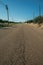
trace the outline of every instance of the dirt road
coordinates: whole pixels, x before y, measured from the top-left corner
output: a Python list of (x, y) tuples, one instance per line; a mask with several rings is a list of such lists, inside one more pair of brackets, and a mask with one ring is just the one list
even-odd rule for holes
[(43, 65), (43, 30), (35, 28), (34, 28), (28, 24), (20, 24), (13, 26), (14, 27), (0, 29), (0, 65)]

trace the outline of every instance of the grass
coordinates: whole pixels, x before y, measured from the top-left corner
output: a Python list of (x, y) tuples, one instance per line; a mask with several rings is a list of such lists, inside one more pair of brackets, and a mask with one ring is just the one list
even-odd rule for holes
[(0, 24), (0, 27), (7, 27), (4, 25)]
[(7, 25), (5, 24), (0, 24), (0, 28), (4, 27), (8, 27), (8, 23)]

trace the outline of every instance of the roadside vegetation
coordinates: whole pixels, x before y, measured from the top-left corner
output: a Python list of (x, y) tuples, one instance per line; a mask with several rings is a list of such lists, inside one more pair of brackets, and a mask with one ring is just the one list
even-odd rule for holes
[(13, 25), (13, 24), (17, 24), (17, 22), (9, 21), (0, 19), (0, 28), (3, 27), (9, 27)]
[(32, 20), (28, 20), (24, 23), (31, 23), (38, 24), (40, 26), (43, 22), (43, 16), (40, 16), (36, 17)]

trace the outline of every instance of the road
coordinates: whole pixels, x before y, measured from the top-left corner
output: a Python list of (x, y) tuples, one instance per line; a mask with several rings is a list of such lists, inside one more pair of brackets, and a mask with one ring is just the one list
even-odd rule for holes
[(36, 28), (33, 27), (28, 24), (19, 24), (15, 25), (12, 27), (0, 29), (0, 65), (43, 65), (43, 30)]

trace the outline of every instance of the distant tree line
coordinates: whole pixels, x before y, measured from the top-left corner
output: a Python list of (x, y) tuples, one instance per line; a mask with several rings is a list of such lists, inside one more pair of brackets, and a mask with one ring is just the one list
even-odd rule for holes
[[(4, 20), (0, 19), (0, 27), (4, 27), (11, 26), (9, 25), (14, 23), (15, 25), (16, 22)], [(10, 24), (8, 24), (8, 23), (9, 23)]]
[(7, 23), (9, 22), (1, 19), (0, 18), (0, 23)]
[(12, 21), (10, 21), (0, 19), (0, 23), (16, 23)]
[(27, 23), (36, 23), (40, 24), (43, 23), (43, 16), (40, 16), (36, 17), (32, 20), (29, 20), (25, 22)]

